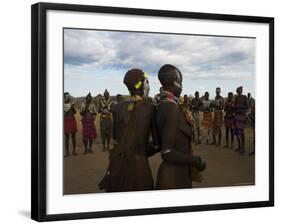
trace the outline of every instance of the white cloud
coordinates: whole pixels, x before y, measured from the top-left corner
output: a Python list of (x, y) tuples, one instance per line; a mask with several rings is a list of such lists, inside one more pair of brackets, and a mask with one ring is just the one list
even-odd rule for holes
[[(66, 29), (64, 33), (65, 53), (65, 65), (66, 69), (65, 76), (65, 80), (77, 79), (80, 75), (84, 77), (93, 76), (103, 73), (110, 77), (110, 72), (104, 71), (121, 71), (123, 72), (132, 68), (140, 68), (152, 75), (157, 81), (156, 74), (161, 66), (168, 63), (176, 66), (182, 71), (184, 78), (191, 80), (203, 81), (210, 80), (233, 80), (250, 81), (254, 82), (255, 68), (255, 39), (243, 38), (218, 37), (186, 35), (155, 34), (147, 33), (123, 32), (118, 32), (87, 30)], [(208, 86), (205, 82), (203, 86)]]
[(217, 37), (182, 35), (154, 34), (142, 33), (115, 32), (84, 30), (65, 30), (65, 62), (74, 65), (72, 66), (89, 64), (101, 67), (105, 69), (109, 67), (126, 68), (138, 67), (145, 68), (150, 72), (155, 73), (163, 64), (168, 63), (173, 64), (180, 67), (185, 76), (193, 78), (206, 78), (217, 77), (225, 79), (229, 77), (231, 79), (235, 76), (248, 78), (253, 75), (255, 44), (255, 39)]

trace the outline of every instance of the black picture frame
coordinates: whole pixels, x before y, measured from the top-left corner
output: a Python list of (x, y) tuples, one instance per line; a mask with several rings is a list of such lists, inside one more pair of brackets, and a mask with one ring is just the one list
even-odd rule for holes
[[(31, 46), (31, 71), (32, 81), (31, 100), (32, 104), (31, 113), (32, 140), (31, 171), (32, 176), (31, 185), (31, 218), (38, 221), (46, 221), (79, 219), (137, 215), (155, 214), (199, 211), (228, 209), (247, 208), (274, 206), (274, 18), (268, 17), (264, 17), (200, 13), (177, 11), (171, 11), (144, 9), (111, 7), (65, 4), (43, 3), (32, 4), (31, 23), (32, 28), (31, 33), (32, 48)], [(122, 210), (64, 214), (54, 214), (50, 215), (46, 214), (46, 130), (47, 126), (46, 117), (46, 37), (46, 12), (49, 10), (57, 10), (81, 12), (94, 12), (129, 15), (153, 16), (160, 17), (202, 19), (209, 20), (243, 22), (263, 23), (269, 25), (269, 122), (269, 196), (269, 200), (265, 201), (219, 204), (188, 206), (168, 207), (141, 209)]]

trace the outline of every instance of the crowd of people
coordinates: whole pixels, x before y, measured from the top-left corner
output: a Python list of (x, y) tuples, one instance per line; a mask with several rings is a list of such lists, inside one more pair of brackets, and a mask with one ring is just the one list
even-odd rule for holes
[[(245, 134), (244, 130), (247, 123), (249, 127), (251, 127), (254, 134), (255, 122), (255, 101), (249, 92), (247, 96), (242, 94), (243, 92), (243, 87), (241, 86), (236, 89), (236, 95), (234, 96), (233, 92), (229, 92), (227, 98), (223, 98), (221, 95), (221, 91), (220, 87), (216, 87), (216, 94), (215, 99), (211, 100), (209, 98), (209, 92), (205, 92), (204, 96), (200, 98), (198, 90), (195, 93), (195, 97), (190, 101), (186, 94), (184, 97), (183, 104), (186, 111), (192, 119), (194, 128), (193, 129), (193, 144), (199, 144), (203, 141), (207, 144), (218, 146), (221, 146), (222, 132), (223, 125), (225, 129), (225, 148), (233, 149), (234, 138), (236, 137), (238, 146), (235, 150), (242, 155), (245, 154)], [(255, 151), (251, 151), (248, 155), (253, 155)], [(204, 134), (200, 132), (205, 132)], [(253, 143), (254, 145), (254, 138)]]
[[(158, 75), (161, 86), (159, 93), (153, 99), (148, 96), (150, 87), (149, 86), (148, 74), (139, 69), (129, 70), (125, 75), (123, 81), (129, 92), (129, 97), (124, 98), (118, 93), (115, 103), (110, 97), (109, 93), (106, 89), (103, 96), (98, 103), (98, 110), (93, 102), (93, 98), (89, 92), (80, 108), (84, 149), (84, 154), (92, 153), (93, 142), (97, 136), (95, 122), (98, 112), (100, 116), (100, 127), (103, 151), (109, 151), (109, 164), (104, 176), (99, 185), (100, 189), (110, 192), (161, 189), (192, 188), (192, 180), (200, 179), (201, 172), (206, 169), (206, 162), (192, 150), (192, 145), (205, 143), (217, 146), (221, 144), (223, 122), (225, 127), (226, 148), (233, 148), (233, 142), (236, 136), (238, 147), (236, 151), (245, 154), (245, 136), (244, 129), (248, 118), (254, 125), (254, 101), (252, 97), (243, 95), (243, 87), (238, 87), (235, 96), (231, 91), (226, 99), (222, 98), (220, 87), (216, 88), (216, 98), (210, 101), (208, 91), (201, 99), (198, 91), (195, 92), (195, 96), (192, 100), (186, 95), (181, 99), (182, 85), (182, 75), (180, 70), (173, 65), (167, 64), (160, 68)], [(71, 138), (72, 145), (72, 155), (77, 156), (76, 143), (77, 123), (75, 115), (77, 111), (72, 98), (69, 93), (64, 93), (64, 126), (66, 157), (70, 156), (70, 150), (69, 143)], [(158, 170), (157, 178), (154, 182), (147, 158), (158, 153), (161, 153), (162, 162)], [(113, 138), (113, 148), (109, 147)], [(201, 134), (205, 131), (206, 135)]]

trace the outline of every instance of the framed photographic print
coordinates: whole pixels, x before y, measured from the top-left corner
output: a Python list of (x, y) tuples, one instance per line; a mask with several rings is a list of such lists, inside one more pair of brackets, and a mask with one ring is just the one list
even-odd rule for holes
[(39, 3), (32, 6), (32, 202), (31, 215), (33, 220), (44, 221), (106, 217), (212, 210), (274, 206), (274, 18), (143, 9), (45, 3)]

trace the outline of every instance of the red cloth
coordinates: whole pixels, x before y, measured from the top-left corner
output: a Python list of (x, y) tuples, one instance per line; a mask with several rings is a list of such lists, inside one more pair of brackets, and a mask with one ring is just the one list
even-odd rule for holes
[(96, 139), (97, 135), (96, 134), (96, 130), (93, 116), (92, 115), (88, 113), (89, 114), (86, 114), (82, 121), (83, 131), (82, 130), (83, 136), (83, 140), (91, 140)]
[(68, 115), (64, 116), (64, 133), (67, 134), (77, 132), (77, 126), (75, 117), (72, 115)]

